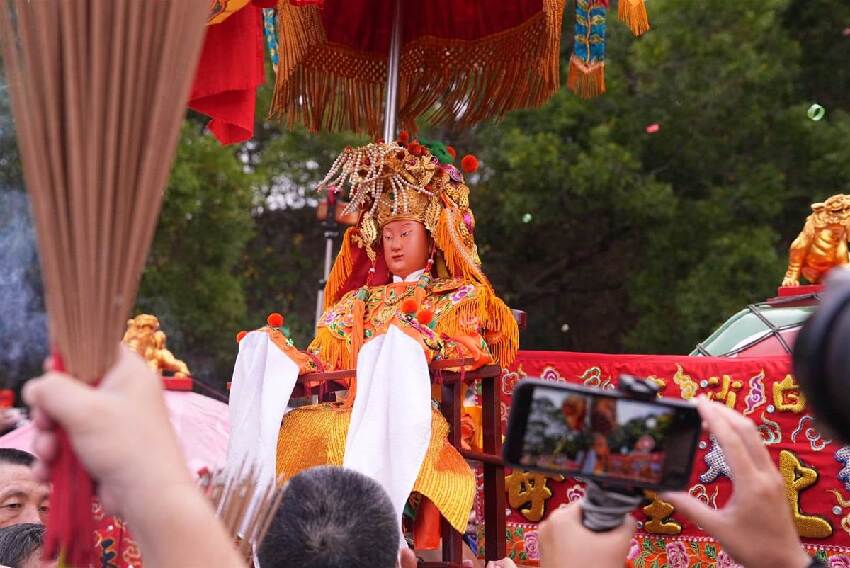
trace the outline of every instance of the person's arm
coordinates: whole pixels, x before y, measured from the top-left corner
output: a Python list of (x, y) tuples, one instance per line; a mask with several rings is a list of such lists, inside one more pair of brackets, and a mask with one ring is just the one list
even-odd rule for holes
[[(140, 357), (122, 346), (117, 361), (98, 388), (93, 388), (62, 373), (50, 372), (25, 384), (24, 399), (32, 407), (37, 432), (33, 446), (47, 467), (56, 456), (56, 437), (52, 428), (54, 421), (66, 430), (76, 453), (98, 484), (98, 493), (105, 509), (120, 516), (127, 522), (139, 544), (147, 565), (174, 568), (218, 566), (227, 568), (244, 566), (223, 527), (216, 518), (210, 504), (192, 482), (170, 422), (161, 391), (160, 382)], [(38, 465), (40, 475), (47, 477), (46, 466)]]
[(704, 423), (716, 438), (723, 451), (733, 475), (733, 495), (723, 509), (715, 510), (687, 493), (670, 493), (661, 496), (680, 512), (711, 534), (736, 561), (750, 568), (807, 568), (812, 560), (802, 547), (786, 499), (784, 482), (772, 461), (753, 422), (724, 405), (699, 398), (698, 407)]

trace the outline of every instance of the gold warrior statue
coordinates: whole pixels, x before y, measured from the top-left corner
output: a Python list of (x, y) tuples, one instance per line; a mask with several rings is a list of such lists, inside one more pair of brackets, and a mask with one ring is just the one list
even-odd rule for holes
[(814, 285), (820, 283), (828, 271), (834, 267), (848, 264), (848, 229), (850, 229), (850, 195), (838, 194), (830, 197), (823, 203), (811, 204), (812, 212), (807, 218), (803, 229), (790, 247), (788, 268), (782, 286), (799, 286), (801, 275)]
[[(345, 149), (319, 187), (334, 189), (350, 185), (350, 207), (360, 218), (346, 233), (324, 291), (325, 311), (319, 322), (316, 336), (305, 352), (298, 351), (276, 328), (265, 327), (242, 338), (231, 393), (232, 436), (229, 463), (238, 463), (255, 446), (269, 443), (246, 434), (257, 410), (244, 400), (284, 396), (264, 393), (288, 381), (286, 389), (273, 392), (287, 393), (300, 373), (357, 368), (346, 402), (321, 404), (294, 409), (284, 415), (277, 442), (275, 473), (286, 479), (309, 467), (330, 464), (354, 468), (380, 481), (388, 491), (400, 517), (411, 492), (421, 497), (416, 526), (439, 527), (433, 522), (438, 511), (459, 531), (465, 531), (475, 492), (474, 473), (447, 439), (448, 423), (432, 404), (428, 364), (434, 360), (471, 359), (467, 369), (495, 363), (506, 367), (513, 361), (518, 347), (518, 326), (509, 308), (498, 298), (482, 270), (473, 235), (475, 220), (469, 204), (469, 190), (445, 147), (438, 144), (421, 145), (414, 141), (408, 144), (390, 142)], [(440, 535), (424, 529), (415, 533), (417, 548), (436, 548)], [(470, 155), (461, 162), (466, 170), (478, 163)], [(277, 413), (268, 422), (281, 424)], [(270, 368), (282, 369), (270, 379)]]

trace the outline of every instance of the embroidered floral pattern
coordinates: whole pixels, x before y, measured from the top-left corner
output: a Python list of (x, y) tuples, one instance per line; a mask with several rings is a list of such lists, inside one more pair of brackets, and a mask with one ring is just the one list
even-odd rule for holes
[(528, 560), (536, 561), (539, 560), (538, 535), (537, 531), (529, 531), (524, 534), (525, 547), (525, 551)]
[(724, 551), (720, 551), (717, 556), (717, 568), (743, 568), (743, 566), (735, 561)]
[(667, 557), (667, 561), (669, 568), (688, 568), (689, 564), (689, 559), (687, 550), (685, 544), (682, 542), (671, 542), (666, 545), (665, 550)]
[(476, 287), (472, 285), (466, 285), (459, 288), (455, 293), (451, 295), (451, 301), (454, 303), (458, 303), (469, 295)]
[(575, 484), (567, 490), (567, 498), (571, 503), (578, 501), (585, 496), (586, 492), (585, 487), (579, 484)]

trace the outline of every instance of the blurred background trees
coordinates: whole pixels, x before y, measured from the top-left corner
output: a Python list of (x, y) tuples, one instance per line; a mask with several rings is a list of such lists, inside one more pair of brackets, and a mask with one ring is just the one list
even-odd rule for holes
[[(470, 179), (478, 225), (477, 236), (486, 270), (508, 303), (529, 313), (529, 327), (522, 337), (523, 348), (615, 352), (685, 353), (743, 305), (772, 296), (783, 275), (788, 245), (802, 226), (810, 203), (850, 189), (850, 6), (843, 0), (654, 0), (648, 4), (653, 30), (638, 40), (610, 17), (606, 73), (608, 93), (585, 102), (564, 88), (543, 108), (513, 113), (500, 122), (471, 129), (422, 129), (423, 138), (438, 138), (480, 158), (482, 168)], [(260, 109), (255, 140), (243, 146), (222, 148), (203, 131), (203, 118), (187, 118), (157, 235), (141, 285), (138, 308), (158, 314), (173, 352), (186, 360), (198, 378), (222, 388), (236, 354), (235, 332), (260, 327), (271, 310), (285, 313), (289, 332), (302, 347), (311, 337), (324, 248), (322, 229), (315, 219), (316, 196), (311, 191), (342, 147), (367, 141), (353, 134), (311, 134), (266, 121)], [(16, 384), (37, 369), (46, 348), (32, 235), (11, 219), (26, 218), (27, 209), (0, 200), (0, 248), (6, 251), (0, 286), (0, 379)], [(23, 192), (4, 84), (0, 83), (0, 195)], [(570, 53), (575, 5), (568, 1), (563, 32), (563, 73)], [(26, 350), (7, 348), (8, 338), (20, 337), (21, 319), (30, 323)], [(823, 121), (810, 121), (805, 110), (816, 101), (828, 110)], [(260, 91), (258, 109), (268, 108), (271, 84)], [(15, 282), (10, 281), (11, 267), (21, 267)], [(14, 295), (28, 285), (26, 302)]]

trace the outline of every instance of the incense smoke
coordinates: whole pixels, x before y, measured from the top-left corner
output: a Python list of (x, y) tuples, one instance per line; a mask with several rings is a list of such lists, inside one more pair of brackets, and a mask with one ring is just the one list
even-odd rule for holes
[(47, 320), (44, 309), (35, 235), (27, 197), (25, 193), (0, 187), (0, 379), (9, 389), (39, 371), (48, 349)]

